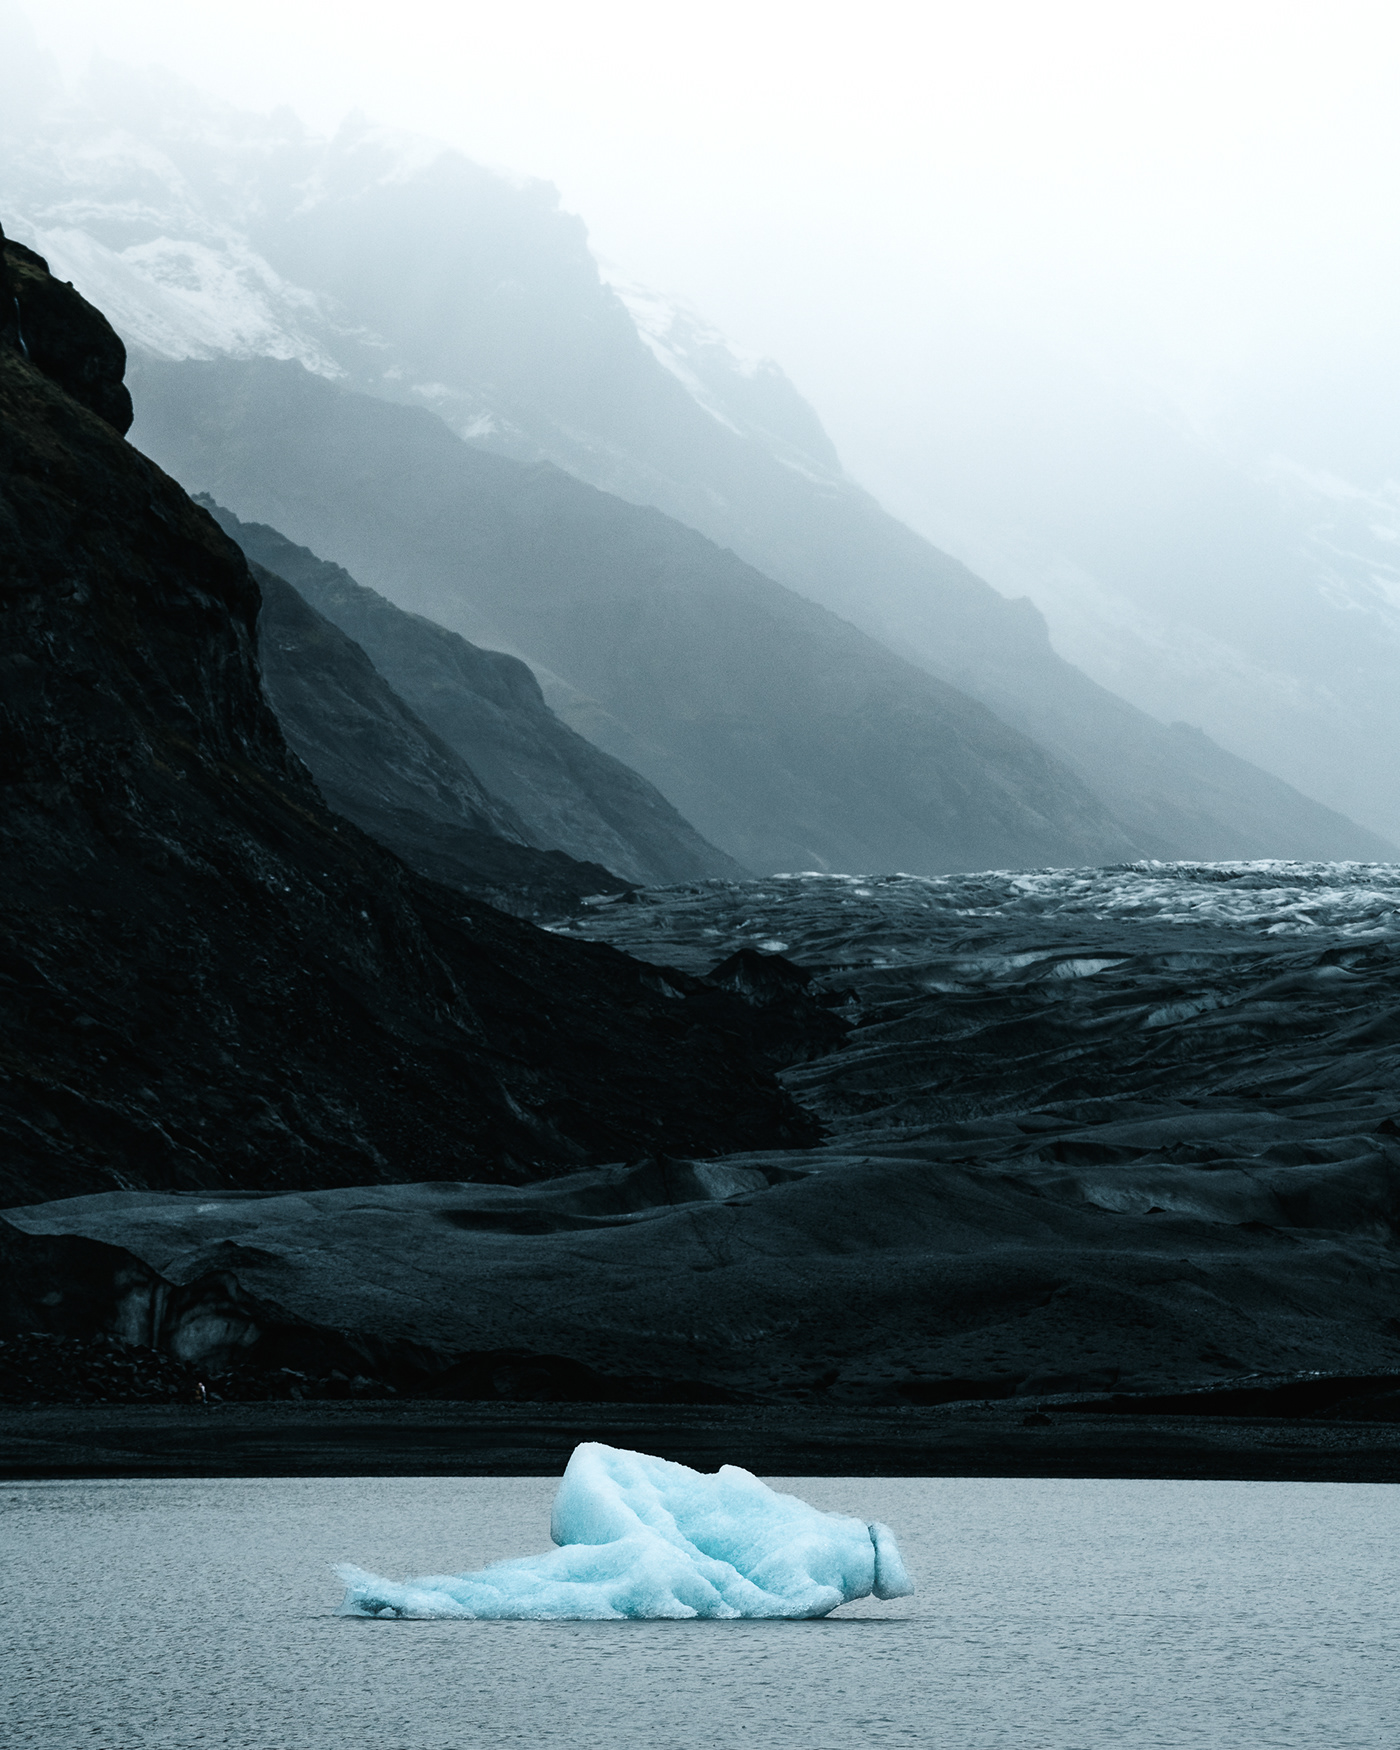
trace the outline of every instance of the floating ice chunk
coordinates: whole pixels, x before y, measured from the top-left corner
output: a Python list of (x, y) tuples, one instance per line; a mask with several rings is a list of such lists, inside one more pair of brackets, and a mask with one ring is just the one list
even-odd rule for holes
[(589, 1442), (576, 1447), (561, 1482), (550, 1522), (556, 1550), (500, 1562), (471, 1573), (388, 1582), (347, 1564), (336, 1568), (347, 1588), (340, 1615), (509, 1619), (735, 1618), (740, 1617), (815, 1618), (860, 1597), (898, 1598), (913, 1592), (892, 1532), (884, 1525), (820, 1511), (793, 1496), (776, 1492), (743, 1469), (727, 1465), (711, 1476), (656, 1458)]

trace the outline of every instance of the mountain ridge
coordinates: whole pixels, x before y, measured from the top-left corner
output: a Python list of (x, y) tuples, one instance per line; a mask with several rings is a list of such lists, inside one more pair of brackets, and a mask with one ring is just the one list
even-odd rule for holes
[(550, 917), (571, 910), (585, 896), (626, 891), (628, 884), (607, 869), (538, 845), (516, 813), (485, 789), (468, 765), (401, 701), (358, 646), (318, 612), (284, 579), (254, 562), (251, 568), (263, 598), (258, 620), (258, 653), (265, 689), (290, 747), (307, 766), (324, 801), (420, 873), (522, 917)]
[(697, 879), (745, 877), (749, 872), (701, 838), (653, 786), (556, 719), (527, 664), (498, 650), (484, 650), (421, 615), (410, 614), (264, 523), (245, 523), (206, 494), (194, 495), (254, 562), (288, 583), (312, 612), (355, 644), (429, 737), (440, 740), (509, 815), (504, 835), (595, 868), (585, 892), (616, 890), (619, 882), (658, 885)]
[(541, 662), (628, 731), (626, 748), (605, 747), (655, 785), (709, 841), (751, 869), (884, 868), (939, 869), (1116, 861), (1142, 852), (1067, 769), (981, 706), (662, 513), (608, 496), (548, 464), (526, 465), (463, 443), (433, 414), (332, 385), (293, 362), (217, 361), (143, 365), (137, 376), (138, 441), (193, 488), (208, 489), (244, 520), (269, 523), (396, 602), (472, 640)]

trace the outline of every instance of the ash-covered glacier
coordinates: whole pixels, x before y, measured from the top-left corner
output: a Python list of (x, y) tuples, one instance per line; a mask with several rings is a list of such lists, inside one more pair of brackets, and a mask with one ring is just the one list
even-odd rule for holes
[(395, 1584), (347, 1564), (336, 1569), (348, 1586), (340, 1615), (386, 1618), (539, 1619), (818, 1618), (857, 1598), (901, 1598), (914, 1592), (889, 1527), (818, 1510), (796, 1497), (777, 1492), (743, 1469), (726, 1465), (711, 1476), (670, 1461), (594, 1443), (577, 1446), (565, 1471), (550, 1520), (555, 1549), (460, 1575), (423, 1576)]
[[(102, 1281), (128, 1280), (132, 1256), (151, 1274), (147, 1302), (163, 1346), (215, 1373), (248, 1365), (267, 1377), (372, 1378), (418, 1397), (594, 1403), (771, 1403), (914, 1408), (1060, 1392), (1170, 1392), (1262, 1374), (1392, 1378), (1400, 1357), (1400, 865), (1269, 863), (984, 872), (949, 877), (806, 875), (643, 891), (559, 923), (555, 934), (603, 942), (686, 976), (711, 975), (765, 1026), (802, 992), (812, 1013), (845, 1025), (840, 1050), (787, 1056), (782, 1083), (827, 1129), (821, 1145), (706, 1158), (680, 1147), (522, 1186), (446, 1180), (236, 1198), (119, 1191), (5, 1210), (15, 1253), (67, 1235), (112, 1247)], [(59, 1328), (46, 1300), (72, 1280), (35, 1263), (28, 1329)]]

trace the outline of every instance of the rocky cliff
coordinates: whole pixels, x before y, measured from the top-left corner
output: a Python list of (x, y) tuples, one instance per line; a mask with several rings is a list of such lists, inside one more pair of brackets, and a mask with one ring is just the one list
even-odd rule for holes
[(254, 649), (260, 592), (240, 551), (162, 471), (121, 439), (120, 345), (99, 313), (45, 279), (42, 261), (8, 249), (4, 256), (21, 322), (0, 343), (0, 606), (4, 685), (0, 730), (0, 817), (5, 951), (0, 968), (0, 1123), (7, 1200), (126, 1186), (300, 1186), (431, 1177), (521, 1180), (664, 1148), (699, 1153), (812, 1139), (818, 1127), (775, 1086), (741, 999), (602, 948), (566, 943), (418, 876), (325, 805), (283, 738), (263, 692)]
[(125, 385), (126, 349), (116, 333), (71, 286), (51, 275), (43, 257), (0, 232), (0, 340), (123, 435), (131, 426), (133, 415), (131, 396)]

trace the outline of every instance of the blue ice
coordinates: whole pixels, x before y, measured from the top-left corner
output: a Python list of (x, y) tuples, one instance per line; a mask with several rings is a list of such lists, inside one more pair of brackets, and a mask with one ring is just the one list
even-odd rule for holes
[(777, 1492), (740, 1467), (725, 1466), (713, 1475), (646, 1455), (588, 1442), (574, 1449), (553, 1505), (551, 1529), (555, 1550), (500, 1562), (474, 1572), (387, 1581), (348, 1564), (335, 1569), (348, 1587), (339, 1614), (364, 1617), (495, 1619), (816, 1618), (861, 1597), (898, 1598), (914, 1592), (892, 1533), (885, 1525), (818, 1510), (795, 1496)]

